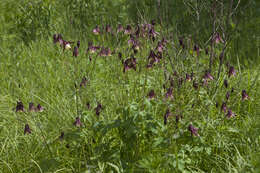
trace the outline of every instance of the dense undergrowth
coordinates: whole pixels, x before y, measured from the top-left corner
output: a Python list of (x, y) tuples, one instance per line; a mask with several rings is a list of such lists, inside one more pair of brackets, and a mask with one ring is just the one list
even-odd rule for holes
[[(234, 51), (232, 42), (225, 50), (225, 39), (219, 30), (211, 36), (213, 47), (203, 42), (206, 36), (201, 39), (183, 34), (178, 30), (160, 23), (160, 20), (150, 20), (155, 14), (136, 8), (138, 15), (133, 17), (130, 8), (135, 4), (123, 5), (129, 1), (108, 1), (107, 4), (100, 1), (93, 3), (86, 1), (76, 1), (72, 3), (65, 1), (63, 5), (58, 6), (60, 1), (34, 1), (19, 3), (3, 1), (1, 7), (8, 7), (13, 16), (6, 11), (0, 19), (4, 23), (0, 28), (1, 33), (0, 62), (0, 171), (5, 172), (258, 172), (260, 168), (259, 131), (260, 124), (259, 113), (260, 83), (259, 68), (256, 57), (248, 57), (249, 61), (243, 60)], [(16, 23), (10, 23), (9, 19), (17, 19)], [(138, 5), (149, 5), (153, 1), (143, 1), (148, 4)], [(257, 57), (257, 52), (249, 55)], [(242, 33), (234, 28), (235, 33)], [(255, 46), (249, 50), (257, 50)], [(12, 9), (15, 5), (19, 10)], [(87, 10), (94, 10), (89, 14)]]

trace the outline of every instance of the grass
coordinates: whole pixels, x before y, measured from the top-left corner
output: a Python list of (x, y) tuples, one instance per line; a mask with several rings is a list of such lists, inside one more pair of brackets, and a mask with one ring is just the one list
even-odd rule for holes
[[(45, 37), (27, 44), (21, 43), (15, 44), (14, 40), (1, 42), (0, 77), (0, 172), (7, 172), (155, 172), (256, 172), (260, 170), (259, 129), (260, 125), (259, 92), (260, 87), (259, 67), (249, 69), (245, 68), (238, 60), (236, 64), (230, 64), (235, 67), (236, 75), (228, 77), (229, 67), (224, 66), (218, 79), (218, 58), (215, 59), (211, 73), (213, 80), (207, 79), (209, 85), (204, 85), (202, 81), (208, 66), (209, 57), (201, 47), (199, 58), (193, 50), (194, 42), (182, 49), (177, 38), (166, 37), (168, 41), (164, 47), (161, 60), (151, 68), (147, 68), (149, 51), (156, 48), (158, 41), (162, 40), (163, 32), (157, 24), (154, 29), (159, 33), (154, 42), (147, 37), (138, 39), (140, 43), (140, 49), (135, 55), (128, 41), (130, 37), (121, 33), (113, 35), (106, 33), (95, 36), (91, 31), (93, 27), (87, 31), (88, 35), (83, 37), (73, 37), (75, 33), (63, 35), (66, 40), (81, 41), (78, 57), (73, 57), (71, 49), (63, 51), (59, 45), (53, 43), (52, 37)], [(86, 52), (90, 40), (95, 45), (108, 47), (115, 52), (112, 56), (101, 57), (97, 54), (101, 51), (91, 54)], [(137, 59), (136, 70), (132, 69), (123, 72), (125, 60), (133, 56)], [(28, 106), (30, 102), (44, 106), (44, 112), (28, 112)], [(228, 107), (236, 116), (228, 118), (221, 108), (222, 102), (226, 102)], [(17, 101), (23, 102), (26, 112), (16, 112)], [(241, 91), (245, 89), (249, 96), (249, 100), (242, 100)], [(32, 134), (24, 134), (25, 123), (29, 125)], [(76, 116), (80, 118), (81, 126), (74, 126)], [(186, 74), (194, 73), (193, 79), (187, 81)], [(197, 130), (198, 136), (187, 127), (191, 125)], [(148, 94), (152, 89), (156, 96), (149, 99)], [(86, 85), (79, 86), (85, 76), (87, 80)], [(227, 52), (225, 61), (228, 62), (232, 54)], [(97, 104), (101, 104), (100, 114), (97, 115)], [(222, 49), (220, 44), (215, 49), (217, 53)], [(170, 88), (174, 89), (172, 93), (168, 92), (169, 98), (165, 97)], [(197, 90), (193, 85), (194, 80), (199, 85)], [(228, 86), (223, 85), (225, 78), (228, 82)], [(118, 57), (118, 52), (122, 52), (122, 59)], [(226, 96), (227, 92), (231, 93), (227, 101)], [(168, 118), (167, 109), (170, 113)]]

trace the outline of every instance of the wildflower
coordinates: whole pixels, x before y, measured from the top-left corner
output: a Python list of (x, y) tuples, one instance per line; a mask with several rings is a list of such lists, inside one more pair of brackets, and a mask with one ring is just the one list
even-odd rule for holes
[(122, 25), (120, 23), (117, 28), (117, 33), (122, 32), (124, 29)]
[(230, 77), (231, 76), (235, 76), (236, 74), (236, 72), (233, 66), (230, 66), (229, 69), (228, 76)]
[(231, 91), (232, 94), (234, 92), (234, 88), (232, 86)]
[(195, 135), (193, 136), (199, 136), (198, 131), (197, 127), (196, 129), (191, 123), (188, 127), (188, 129), (191, 133), (191, 136)]
[(195, 81), (193, 81), (193, 87), (194, 89), (198, 89), (198, 83)]
[(55, 45), (58, 41), (58, 37), (57, 34), (54, 34), (53, 37), (53, 41)]
[(112, 29), (109, 23), (107, 26), (106, 24), (106, 31), (107, 33), (111, 33), (112, 31)]
[(64, 132), (62, 131), (59, 137), (60, 140), (63, 140), (64, 138)]
[(216, 44), (221, 43), (219, 42), (223, 43), (222, 37), (221, 39), (219, 32), (218, 34), (217, 32), (214, 39)]
[(198, 57), (199, 55), (199, 46), (198, 45), (194, 45), (194, 49), (192, 50), (196, 51)]
[(188, 74), (186, 74), (186, 81), (191, 81), (192, 80), (190, 75)]
[(229, 109), (226, 115), (229, 119), (230, 118), (236, 116), (232, 111), (233, 110)]
[(127, 25), (125, 30), (124, 33), (124, 34), (129, 35), (127, 34), (131, 34), (132, 30), (131, 26), (129, 25)]
[(150, 90), (149, 94), (148, 92), (148, 97), (151, 99), (155, 97), (155, 93), (154, 90)]
[(20, 101), (18, 101), (17, 104), (16, 108), (16, 112), (24, 112), (25, 110), (22, 102)]
[(151, 23), (154, 27), (156, 23), (156, 21), (154, 19), (151, 21)]
[(38, 103), (36, 110), (39, 112), (43, 112), (44, 110), (44, 108), (39, 104)]
[(124, 64), (124, 68), (123, 71), (124, 73), (128, 70), (132, 68), (135, 70), (136, 70), (136, 58), (132, 57), (127, 59), (126, 59), (123, 64)]
[(90, 109), (91, 107), (89, 102), (87, 102), (86, 105), (87, 109)]
[(80, 82), (80, 87), (86, 86), (87, 80), (88, 79), (84, 76), (82, 79), (81, 84)]
[(228, 82), (225, 78), (224, 83), (224, 85), (227, 89), (228, 85)]
[(99, 55), (102, 56), (111, 56), (112, 52), (111, 52), (110, 48), (106, 48), (102, 47), (100, 52)]
[(79, 53), (78, 48), (79, 47), (75, 46), (73, 52), (73, 56), (76, 57), (77, 57)]
[(29, 105), (29, 112), (34, 112), (38, 109), (34, 106), (34, 103), (30, 102)]
[(227, 92), (226, 95), (226, 99), (228, 100), (230, 96), (230, 92)]
[(171, 110), (167, 109), (165, 114), (164, 117), (164, 125), (168, 124), (167, 123), (168, 118), (170, 115), (170, 111)]
[(223, 111), (225, 113), (227, 111), (227, 107), (225, 102), (223, 102), (221, 106), (221, 111)]
[(203, 81), (206, 86), (209, 80), (213, 80), (214, 79), (212, 75), (211, 75), (209, 71), (206, 71), (203, 77)]
[(171, 86), (169, 89), (168, 87), (165, 97), (167, 98), (171, 97), (172, 99), (173, 95), (173, 88)]
[(26, 134), (31, 134), (31, 130), (28, 124), (25, 124), (24, 132), (24, 136)]
[(100, 29), (97, 25), (93, 30), (93, 32), (95, 35), (99, 35), (100, 33)]
[(242, 100), (247, 100), (249, 97), (245, 90), (242, 90)]
[(99, 102), (96, 108), (95, 107), (96, 115), (99, 116), (100, 114), (100, 112), (102, 108), (102, 106)]
[(76, 117), (76, 119), (74, 123), (73, 124), (77, 127), (83, 126), (82, 125), (82, 124), (79, 117)]
[(185, 46), (183, 42), (183, 38), (179, 38), (179, 43), (180, 45), (184, 50)]

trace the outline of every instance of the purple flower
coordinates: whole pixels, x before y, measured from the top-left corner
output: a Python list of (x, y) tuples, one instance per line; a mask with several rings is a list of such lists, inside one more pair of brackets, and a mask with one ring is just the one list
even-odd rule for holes
[(242, 90), (242, 99), (243, 101), (249, 99), (249, 97), (245, 90)]
[(186, 73), (186, 81), (191, 81), (192, 80), (190, 75)]
[(230, 77), (231, 76), (235, 76), (236, 74), (236, 72), (233, 66), (230, 66), (229, 69), (228, 76)]
[(122, 25), (120, 23), (117, 28), (117, 33), (122, 32), (124, 29)]
[(97, 25), (93, 30), (93, 32), (95, 35), (99, 35), (100, 33), (100, 29)]
[(191, 136), (195, 135), (193, 136), (199, 136), (198, 131), (197, 127), (196, 129), (191, 123), (188, 127), (188, 129), (191, 133)]
[(103, 108), (101, 104), (99, 102), (96, 108), (95, 107), (96, 115), (99, 116), (102, 109)]
[(58, 39), (57, 34), (54, 34), (53, 37), (53, 42), (55, 45), (58, 41)]
[(223, 43), (222, 37), (221, 39), (219, 32), (218, 34), (217, 32), (214, 39), (216, 44), (221, 43), (219, 42)]
[(185, 46), (183, 40), (183, 38), (179, 38), (179, 43), (180, 45), (184, 50)]
[(151, 99), (155, 97), (155, 94), (154, 90), (150, 90), (150, 92), (148, 94), (149, 99)]
[(170, 111), (171, 110), (167, 109), (165, 114), (164, 117), (164, 125), (168, 124), (167, 123), (168, 118), (170, 115)]
[(62, 131), (59, 137), (60, 140), (63, 140), (64, 138), (64, 132)]
[(230, 92), (227, 92), (226, 95), (226, 99), (228, 100), (230, 96)]
[(193, 87), (194, 89), (198, 89), (198, 83), (195, 81), (193, 81)]
[(127, 59), (126, 59), (123, 64), (124, 64), (124, 68), (123, 71), (124, 73), (128, 70), (132, 68), (132, 69), (136, 70), (136, 58), (132, 57)]
[(111, 56), (112, 52), (111, 52), (110, 48), (106, 48), (102, 47), (100, 52), (99, 55), (102, 56)]
[(107, 26), (106, 24), (106, 32), (108, 33), (112, 33), (112, 29), (109, 23)]
[(225, 113), (227, 111), (227, 107), (225, 102), (223, 102), (221, 106), (221, 111), (223, 111)]
[(232, 111), (233, 110), (229, 109), (226, 115), (229, 119), (230, 118), (236, 116)]
[(18, 101), (17, 104), (16, 108), (16, 112), (24, 112), (25, 110), (22, 102), (20, 101)]
[(82, 124), (79, 117), (76, 117), (76, 119), (74, 123), (73, 124), (77, 127), (83, 126), (82, 125)]
[(129, 25), (127, 25), (125, 30), (124, 33), (124, 34), (129, 35), (127, 34), (131, 34), (132, 30), (131, 26)]
[(212, 75), (211, 75), (209, 71), (206, 71), (206, 72), (203, 77), (204, 80), (208, 81), (209, 80), (213, 80), (214, 79)]
[(194, 49), (192, 50), (196, 51), (198, 57), (199, 55), (199, 46), (198, 45), (194, 45)]
[(171, 97), (170, 98), (174, 97), (173, 96), (173, 88), (172, 87), (168, 88), (165, 96), (167, 98)]
[(29, 112), (34, 112), (38, 109), (34, 106), (34, 103), (30, 102), (29, 105)]
[(31, 130), (28, 124), (25, 124), (24, 132), (24, 136), (26, 134), (31, 134)]
[(81, 84), (80, 82), (80, 87), (86, 86), (87, 80), (88, 79), (84, 76), (82, 79)]
[(227, 89), (228, 85), (228, 82), (225, 78), (224, 83), (224, 85)]
[(38, 103), (36, 110), (39, 112), (43, 112), (44, 110), (44, 108), (39, 104)]
[(78, 48), (79, 47), (75, 46), (73, 52), (73, 56), (76, 57), (77, 57), (79, 53)]

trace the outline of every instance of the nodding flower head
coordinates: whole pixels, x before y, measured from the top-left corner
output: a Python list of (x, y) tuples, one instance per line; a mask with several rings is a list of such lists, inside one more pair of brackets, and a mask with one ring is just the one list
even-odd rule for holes
[(109, 49), (111, 48), (106, 48), (102, 47), (100, 52), (99, 55), (102, 56), (111, 56), (112, 54), (111, 50)]
[(228, 82), (225, 78), (224, 83), (224, 85), (227, 89), (228, 85)]
[(206, 71), (203, 77), (203, 80), (206, 81), (213, 80), (214, 78), (210, 73), (209, 71)]
[(132, 30), (131, 26), (129, 25), (127, 25), (125, 30), (124, 33), (124, 34), (128, 34), (126, 35), (131, 34)]
[(227, 111), (227, 107), (225, 102), (223, 102), (221, 106), (221, 111), (223, 111), (225, 113)]
[(165, 97), (168, 98), (172, 98), (173, 96), (173, 88), (171, 86), (169, 89), (168, 87)]
[(249, 97), (245, 90), (242, 90), (242, 100), (247, 100)]
[(199, 136), (198, 131), (199, 130), (192, 125), (191, 123), (188, 127), (189, 132), (190, 130), (191, 136), (195, 135), (193, 136)]
[(76, 57), (78, 56), (79, 52), (78, 48), (79, 47), (75, 46), (73, 52), (73, 56)]
[(230, 94), (230, 92), (227, 92), (226, 95), (226, 100), (229, 100)]
[(53, 37), (53, 42), (54, 44), (58, 42), (58, 38), (57, 34), (54, 34)]
[(167, 123), (168, 118), (170, 115), (171, 114), (169, 109), (167, 109), (165, 114), (164, 117), (164, 125), (168, 124)]
[(64, 132), (62, 131), (59, 137), (60, 140), (63, 140), (64, 138)]
[(117, 28), (117, 33), (122, 32), (124, 29), (122, 25), (120, 23)]
[(198, 45), (194, 45), (194, 49), (192, 50), (196, 51), (198, 57), (199, 55), (199, 46)]
[(106, 28), (106, 32), (108, 33), (112, 33), (112, 28), (109, 23), (108, 25), (107, 23)]
[(24, 132), (24, 136), (26, 134), (31, 134), (31, 130), (28, 124), (25, 124)]
[(95, 107), (96, 115), (99, 116), (102, 109), (103, 108), (101, 104), (99, 102), (96, 108)]
[(82, 125), (82, 124), (79, 117), (76, 117), (75, 122), (73, 124), (77, 127), (83, 126)]
[(236, 116), (235, 113), (233, 113), (231, 109), (229, 109), (226, 115), (228, 119), (229, 118)]
[(230, 66), (229, 68), (228, 75), (229, 77), (237, 75), (236, 74), (236, 72), (233, 66)]
[(100, 33), (100, 29), (97, 25), (93, 30), (93, 32), (95, 35), (99, 35)]
[(221, 39), (219, 32), (218, 34), (217, 32), (214, 39), (216, 44), (221, 43), (219, 42), (223, 43), (222, 37)]
[(34, 103), (30, 102), (29, 105), (29, 112), (34, 112), (38, 109), (34, 106)]
[(39, 104), (38, 104), (36, 109), (37, 109), (38, 112), (43, 112), (44, 110), (44, 108)]
[(149, 99), (151, 99), (155, 97), (155, 94), (154, 90), (150, 90), (150, 92), (148, 94)]
[(127, 59), (126, 59), (123, 64), (124, 64), (124, 67), (123, 72), (125, 73), (127, 70), (132, 69), (136, 70), (136, 58), (132, 57)]
[(191, 81), (192, 79), (192, 78), (187, 72), (186, 74), (186, 81)]
[(17, 104), (16, 108), (16, 112), (24, 112), (25, 110), (22, 102), (20, 101), (18, 101)]
[(81, 87), (86, 86), (87, 82), (87, 78), (84, 76), (81, 81), (80, 86)]

